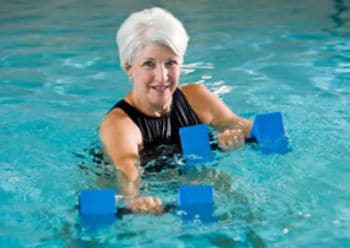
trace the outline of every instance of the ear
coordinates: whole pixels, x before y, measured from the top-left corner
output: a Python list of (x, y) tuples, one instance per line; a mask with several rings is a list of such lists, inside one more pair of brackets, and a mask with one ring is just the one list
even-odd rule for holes
[(125, 68), (129, 78), (131, 78), (132, 74), (132, 70), (131, 65), (127, 65)]
[(129, 79), (129, 82), (133, 83), (131, 82), (133, 82), (132, 77), (132, 69), (130, 65), (127, 65), (125, 69)]

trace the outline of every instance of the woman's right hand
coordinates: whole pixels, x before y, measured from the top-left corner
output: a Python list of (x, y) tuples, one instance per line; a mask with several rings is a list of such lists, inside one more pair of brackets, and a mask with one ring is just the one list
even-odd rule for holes
[(129, 208), (135, 213), (147, 213), (158, 214), (162, 212), (163, 210), (163, 205), (160, 199), (156, 197), (148, 196), (146, 197), (139, 197), (131, 199), (128, 203)]
[(226, 130), (218, 134), (218, 147), (224, 151), (229, 151), (233, 150), (238, 149), (244, 146), (245, 142), (245, 138), (243, 133), (242, 130), (238, 129), (226, 129)]

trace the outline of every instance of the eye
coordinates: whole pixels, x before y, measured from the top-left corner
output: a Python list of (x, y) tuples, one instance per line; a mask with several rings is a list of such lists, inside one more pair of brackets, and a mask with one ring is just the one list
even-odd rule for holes
[(144, 62), (143, 61), (142, 66), (146, 67), (151, 68), (155, 67), (155, 63), (153, 61), (149, 60), (148, 60)]
[(167, 67), (168, 66), (171, 66), (178, 65), (178, 62), (176, 60), (172, 59), (166, 62)]

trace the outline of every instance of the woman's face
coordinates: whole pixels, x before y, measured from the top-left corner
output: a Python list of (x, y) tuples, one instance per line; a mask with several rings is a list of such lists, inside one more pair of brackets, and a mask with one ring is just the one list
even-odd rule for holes
[(127, 70), (129, 77), (131, 77), (133, 84), (133, 91), (132, 93), (137, 99), (138, 104), (146, 105), (145, 107), (150, 107), (156, 109), (162, 109), (171, 103), (173, 93), (178, 85), (180, 72), (180, 68), (182, 61), (182, 57), (178, 56), (169, 48), (162, 45), (151, 43), (145, 47), (142, 51), (138, 53)]

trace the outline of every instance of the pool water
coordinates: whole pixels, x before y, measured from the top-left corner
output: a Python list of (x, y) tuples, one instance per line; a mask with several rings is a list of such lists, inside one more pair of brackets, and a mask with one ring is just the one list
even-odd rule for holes
[[(117, 246), (148, 247), (349, 247), (350, 243), (350, 65), (350, 2), (343, 0), (303, 1), (279, 0), (247, 1), (81, 1), (2, 1), (0, 11), (0, 176), (0, 247), (113, 247)], [(180, 82), (198, 82), (207, 86), (238, 114), (251, 119), (257, 114), (278, 111), (283, 113), (286, 131), (292, 151), (284, 155), (275, 154), (267, 155), (249, 146), (230, 153), (216, 152), (216, 160), (210, 167), (189, 178), (171, 170), (149, 175), (143, 181), (142, 192), (159, 196), (165, 201), (171, 201), (179, 184), (184, 182), (211, 183), (215, 188), (215, 223), (190, 222), (186, 224), (176, 212), (159, 216), (145, 215), (128, 216), (105, 228), (88, 232), (81, 226), (77, 208), (79, 191), (88, 188), (114, 187), (116, 177), (112, 166), (96, 163), (94, 155), (99, 146), (97, 128), (111, 106), (129, 90), (130, 84), (120, 67), (115, 42), (115, 30), (129, 13), (151, 6), (161, 6), (171, 11), (184, 22), (191, 38)], [(173, 162), (166, 163), (180, 163), (174, 155)]]

